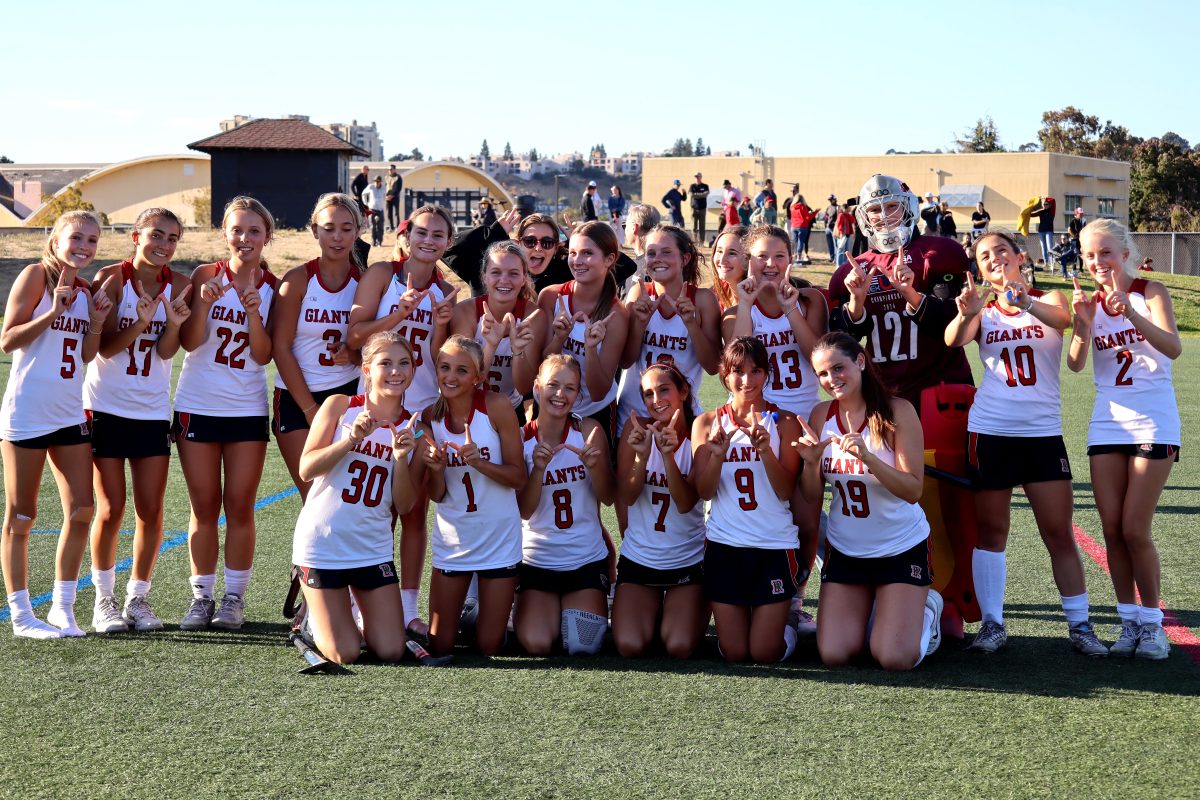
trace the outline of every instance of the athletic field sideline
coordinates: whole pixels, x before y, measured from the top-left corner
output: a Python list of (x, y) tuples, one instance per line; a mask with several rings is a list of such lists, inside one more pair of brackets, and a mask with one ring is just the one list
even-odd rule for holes
[[(1186, 440), (1154, 521), (1162, 561), (1164, 601), (1180, 624), (1169, 661), (1089, 660), (1071, 651), (1046, 555), (1023, 497), (1015, 497), (1006, 611), (1011, 641), (994, 657), (964, 653), (953, 639), (911, 674), (888, 674), (870, 665), (833, 671), (820, 666), (811, 643), (789, 664), (730, 667), (717, 660), (712, 632), (701, 657), (691, 661), (501, 657), (490, 661), (461, 652), (450, 669), (358, 664), (347, 677), (302, 677), (280, 613), (298, 501), (273, 442), (259, 493), (258, 549), (243, 631), (184, 634), (175, 627), (188, 601), (187, 496), (174, 458), (167, 495), (165, 541), (151, 598), (169, 627), (163, 633), (42, 642), (12, 639), (8, 624), (0, 624), (4, 677), (0, 684), (0, 798), (183, 797), (483, 797), (512, 798), (769, 797), (1195, 797), (1200, 788), (1195, 742), (1200, 703), (1200, 589), (1195, 549), (1200, 507), (1200, 453)], [(1102, 543), (1083, 444), (1092, 404), (1091, 372), (1075, 375), (1063, 368), (1065, 433), (1075, 475), (1076, 525), (1094, 542)], [(30, 554), (31, 596), (50, 591), (60, 508), (48, 469)], [(1174, 380), (1185, 432), (1200, 426), (1200, 338), (1187, 337)], [(1103, 569), (1084, 556), (1095, 621), (1104, 640), (1115, 639), (1114, 596)], [(701, 394), (707, 408), (724, 400), (716, 379), (707, 379)], [(89, 622), (93, 592), (87, 587), (76, 605), (80, 619)], [(128, 558), (132, 536), (125, 536), (117, 560)], [(10, 358), (0, 360), (0, 381), (7, 380)]]

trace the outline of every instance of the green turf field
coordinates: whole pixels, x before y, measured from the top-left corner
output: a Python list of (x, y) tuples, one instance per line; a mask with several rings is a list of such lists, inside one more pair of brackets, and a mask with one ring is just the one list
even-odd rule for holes
[[(0, 625), (4, 672), (0, 687), (0, 796), (18, 798), (167, 797), (208, 798), (275, 797), (822, 797), (1195, 797), (1200, 789), (1194, 746), (1200, 707), (1200, 663), (1178, 646), (1167, 663), (1085, 659), (1070, 651), (1046, 557), (1025, 501), (1015, 498), (1007, 602), (1010, 644), (992, 658), (963, 653), (953, 640), (912, 674), (894, 675), (869, 667), (825, 670), (811, 646), (790, 663), (768, 667), (727, 667), (711, 649), (694, 661), (502, 657), (489, 661), (462, 653), (452, 669), (360, 665), (347, 677), (302, 677), (280, 613), (298, 499), (293, 495), (261, 509), (255, 575), (248, 597), (249, 623), (241, 633), (182, 634), (175, 626), (189, 598), (185, 545), (162, 554), (151, 599), (169, 626), (163, 634), (39, 642), (12, 639), (7, 623)], [(1167, 603), (1193, 632), (1200, 632), (1200, 598), (1194, 542), (1200, 505), (1200, 461), (1186, 444), (1155, 518)], [(1074, 467), (1078, 524), (1102, 542), (1083, 449), (1092, 396), (1090, 371), (1078, 376), (1064, 371), (1066, 432)], [(1189, 338), (1175, 372), (1185, 431), (1200, 423), (1200, 339)], [(1101, 638), (1114, 639), (1113, 593), (1104, 572), (1084, 558)], [(56, 535), (40, 532), (31, 541), (31, 595), (50, 591)], [(167, 538), (187, 528), (187, 494), (173, 461), (166, 517)], [(273, 443), (259, 495), (265, 499), (291, 487)], [(56, 493), (47, 476), (37, 529), (56, 529), (62, 520)], [(76, 613), (89, 623), (93, 592), (81, 590)], [(724, 398), (711, 379), (702, 393), (709, 408)], [(7, 378), (9, 358), (0, 363), (0, 383)], [(130, 537), (123, 539), (119, 559), (129, 555)]]

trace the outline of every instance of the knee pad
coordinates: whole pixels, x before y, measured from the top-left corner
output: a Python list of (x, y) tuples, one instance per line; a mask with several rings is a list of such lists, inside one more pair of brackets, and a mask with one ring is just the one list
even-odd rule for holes
[(71, 509), (69, 520), (72, 523), (82, 522), (83, 523), (90, 523), (93, 517), (94, 510), (94, 506), (89, 505), (87, 506), (79, 506)]
[(567, 608), (562, 611), (561, 624), (563, 645), (569, 655), (596, 655), (603, 645), (608, 629), (608, 620), (603, 616), (577, 609)]

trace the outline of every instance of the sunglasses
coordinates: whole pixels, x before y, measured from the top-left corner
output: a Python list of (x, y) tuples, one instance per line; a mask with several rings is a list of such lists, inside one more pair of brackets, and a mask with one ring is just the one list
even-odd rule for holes
[(539, 238), (532, 236), (521, 237), (519, 241), (527, 250), (532, 250), (536, 248), (540, 245), (541, 249), (548, 251), (556, 247), (558, 243), (554, 238), (548, 237)]

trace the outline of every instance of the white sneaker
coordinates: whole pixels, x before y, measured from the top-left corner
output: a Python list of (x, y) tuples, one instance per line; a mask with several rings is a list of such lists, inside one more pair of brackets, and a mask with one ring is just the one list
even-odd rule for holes
[(222, 597), (220, 604), (210, 622), (210, 627), (228, 630), (240, 630), (244, 624), (245, 616), (243, 599), (240, 595), (225, 593)]
[(129, 626), (122, 617), (121, 611), (115, 597), (110, 596), (106, 597), (97, 597), (94, 607), (91, 626), (97, 634), (108, 634), (129, 631)]
[(1134, 657), (1137, 647), (1141, 629), (1139, 623), (1132, 621), (1123, 621), (1118, 638), (1109, 649), (1109, 655), (1123, 657)]
[(797, 632), (798, 638), (810, 638), (815, 636), (817, 632), (817, 625), (812, 615), (803, 610), (803, 600), (799, 597), (794, 597), (791, 601), (791, 606), (789, 610), (789, 621), (792, 621)]
[(930, 588), (925, 602), (925, 606), (933, 611), (934, 617), (933, 630), (925, 656), (926, 657), (935, 653), (940, 646), (942, 636), (941, 633), (941, 618), (944, 607), (944, 599), (936, 589)]
[(1152, 660), (1164, 660), (1169, 657), (1170, 645), (1164, 629), (1161, 624), (1147, 623), (1141, 625), (1139, 637), (1135, 655), (1137, 659)]
[(74, 614), (74, 606), (64, 606), (52, 605), (46, 619), (47, 623), (59, 629), (62, 637), (72, 637), (77, 638), (86, 636), (86, 632), (78, 626)]
[(193, 598), (179, 625), (181, 630), (190, 631), (207, 630), (215, 612), (215, 602), (211, 599)]
[(127, 624), (139, 632), (163, 630), (163, 624), (161, 620), (154, 612), (145, 595), (132, 595), (127, 598), (122, 616)]

